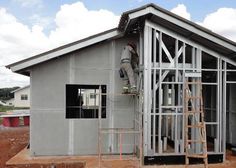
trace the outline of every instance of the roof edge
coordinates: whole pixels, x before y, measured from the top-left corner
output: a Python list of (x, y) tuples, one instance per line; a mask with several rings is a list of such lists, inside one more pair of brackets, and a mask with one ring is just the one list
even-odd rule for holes
[[(125, 31), (126, 25), (127, 24), (129, 23), (128, 18), (129, 20), (129, 15), (133, 13), (138, 11), (147, 9), (147, 8), (151, 7), (163, 13), (181, 21), (192, 26), (197, 29), (212, 36), (230, 44), (236, 47), (236, 42), (221, 35), (212, 31), (209, 29), (198, 24), (194, 22), (184, 18), (170, 11), (156, 5), (157, 4), (151, 3), (125, 12), (121, 15), (120, 23), (119, 21), (118, 29), (122, 31)], [(151, 13), (150, 10), (149, 12)]]
[(30, 85), (26, 85), (26, 86), (19, 88), (15, 90), (11, 91), (11, 93), (15, 93), (16, 92), (24, 89), (30, 87)]
[[(7, 68), (12, 70), (13, 72), (17, 72), (13, 70), (12, 69), (12, 67), (16, 66), (23, 63), (45, 56), (59, 51), (82, 43), (105, 35), (111, 33), (111, 34), (114, 33), (115, 35), (111, 37), (110, 38), (121, 35), (122, 33), (117, 29), (119, 28), (114, 28), (97, 34), (92, 35), (83, 39), (64, 45), (58, 47), (50, 50), (33, 56), (13, 63), (5, 66)], [(80, 49), (97, 43), (105, 40), (108, 40), (109, 38), (105, 39), (103, 39), (100, 41), (99, 40), (91, 44), (83, 46), (83, 47), (77, 49)], [(62, 55), (57, 55), (57, 57), (60, 56)], [(72, 50), (71, 52), (73, 52)], [(21, 70), (20, 68), (19, 70)]]

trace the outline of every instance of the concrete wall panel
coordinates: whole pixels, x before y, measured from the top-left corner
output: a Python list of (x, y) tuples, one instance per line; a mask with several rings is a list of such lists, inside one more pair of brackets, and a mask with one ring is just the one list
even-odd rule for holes
[(65, 120), (65, 117), (64, 110), (43, 110), (45, 111), (39, 110), (31, 110), (31, 124), (30, 147), (31, 155), (39, 156), (42, 155), (67, 155), (68, 147), (68, 121)]
[[(120, 59), (121, 51), (128, 41), (133, 41), (137, 40), (133, 38), (129, 39), (126, 38), (122, 39), (100, 43), (84, 49), (36, 66), (31, 69), (31, 93), (32, 97), (31, 110), (31, 129), (30, 133), (31, 143), (31, 155), (78, 155), (95, 154), (97, 153), (98, 135), (98, 119), (65, 119), (65, 85), (68, 84), (102, 84), (107, 85), (107, 115), (106, 119), (102, 119), (103, 127), (133, 128), (134, 99), (130, 96), (121, 96), (122, 88), (122, 81), (119, 77), (118, 71), (120, 66)], [(112, 147), (113, 152), (118, 152), (118, 140), (116, 135), (105, 135), (103, 143), (103, 151), (107, 152), (111, 150)], [(125, 147), (124, 151), (128, 153), (132, 151), (134, 136), (125, 136), (123, 142)]]
[(30, 147), (31, 155), (64, 155), (68, 154), (68, 122), (65, 118), (65, 85), (68, 81), (67, 74), (68, 61), (66, 57), (63, 57), (37, 66), (32, 69), (31, 74), (31, 119), (30, 123), (31, 127), (30, 132)]

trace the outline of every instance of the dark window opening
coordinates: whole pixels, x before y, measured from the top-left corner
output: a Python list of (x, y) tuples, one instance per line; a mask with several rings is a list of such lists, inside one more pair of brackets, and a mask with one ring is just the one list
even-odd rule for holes
[[(67, 86), (66, 84), (66, 118), (98, 118), (99, 100), (99, 94), (100, 96), (99, 89), (99, 85), (72, 85), (68, 84)], [(101, 98), (101, 116), (102, 118), (106, 118), (106, 85), (101, 85), (101, 90), (102, 94)]]
[(21, 95), (21, 100), (28, 100), (28, 95), (24, 94)]
[(96, 94), (92, 93), (90, 95), (90, 99), (95, 99), (96, 98)]

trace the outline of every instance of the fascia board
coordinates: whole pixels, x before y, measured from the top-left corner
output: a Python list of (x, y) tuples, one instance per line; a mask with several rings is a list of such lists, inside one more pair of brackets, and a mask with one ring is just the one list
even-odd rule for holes
[(18, 71), (34, 65), (44, 62), (49, 60), (60, 56), (77, 50), (91, 45), (95, 44), (104, 40), (112, 38), (122, 34), (119, 31), (115, 30), (106, 34), (101, 35), (97, 37), (92, 38), (80, 43), (67, 47), (57, 51), (55, 51), (51, 53), (47, 54), (37, 58), (20, 63), (15, 65), (9, 68), (14, 72), (16, 72)]

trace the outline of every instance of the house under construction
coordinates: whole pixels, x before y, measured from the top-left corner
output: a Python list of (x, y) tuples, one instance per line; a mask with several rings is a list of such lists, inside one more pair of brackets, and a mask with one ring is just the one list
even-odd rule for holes
[[(140, 163), (183, 163), (187, 154), (203, 154), (207, 152), (208, 162), (221, 162), (225, 160), (226, 143), (236, 144), (236, 134), (232, 131), (236, 129), (236, 109), (234, 91), (236, 91), (236, 43), (225, 38), (153, 4), (149, 4), (123, 13), (117, 28), (86, 38), (7, 66), (13, 71), (30, 77), (31, 100), (30, 143), (30, 155), (35, 156), (58, 155), (94, 155), (99, 154), (99, 158), (111, 155), (119, 155), (121, 160), (124, 154), (137, 154), (140, 159)], [(139, 95), (122, 94), (122, 82), (119, 75), (121, 49), (130, 41), (135, 42), (138, 48), (140, 73), (136, 74), (136, 78)], [(200, 127), (201, 122), (204, 126)]]

